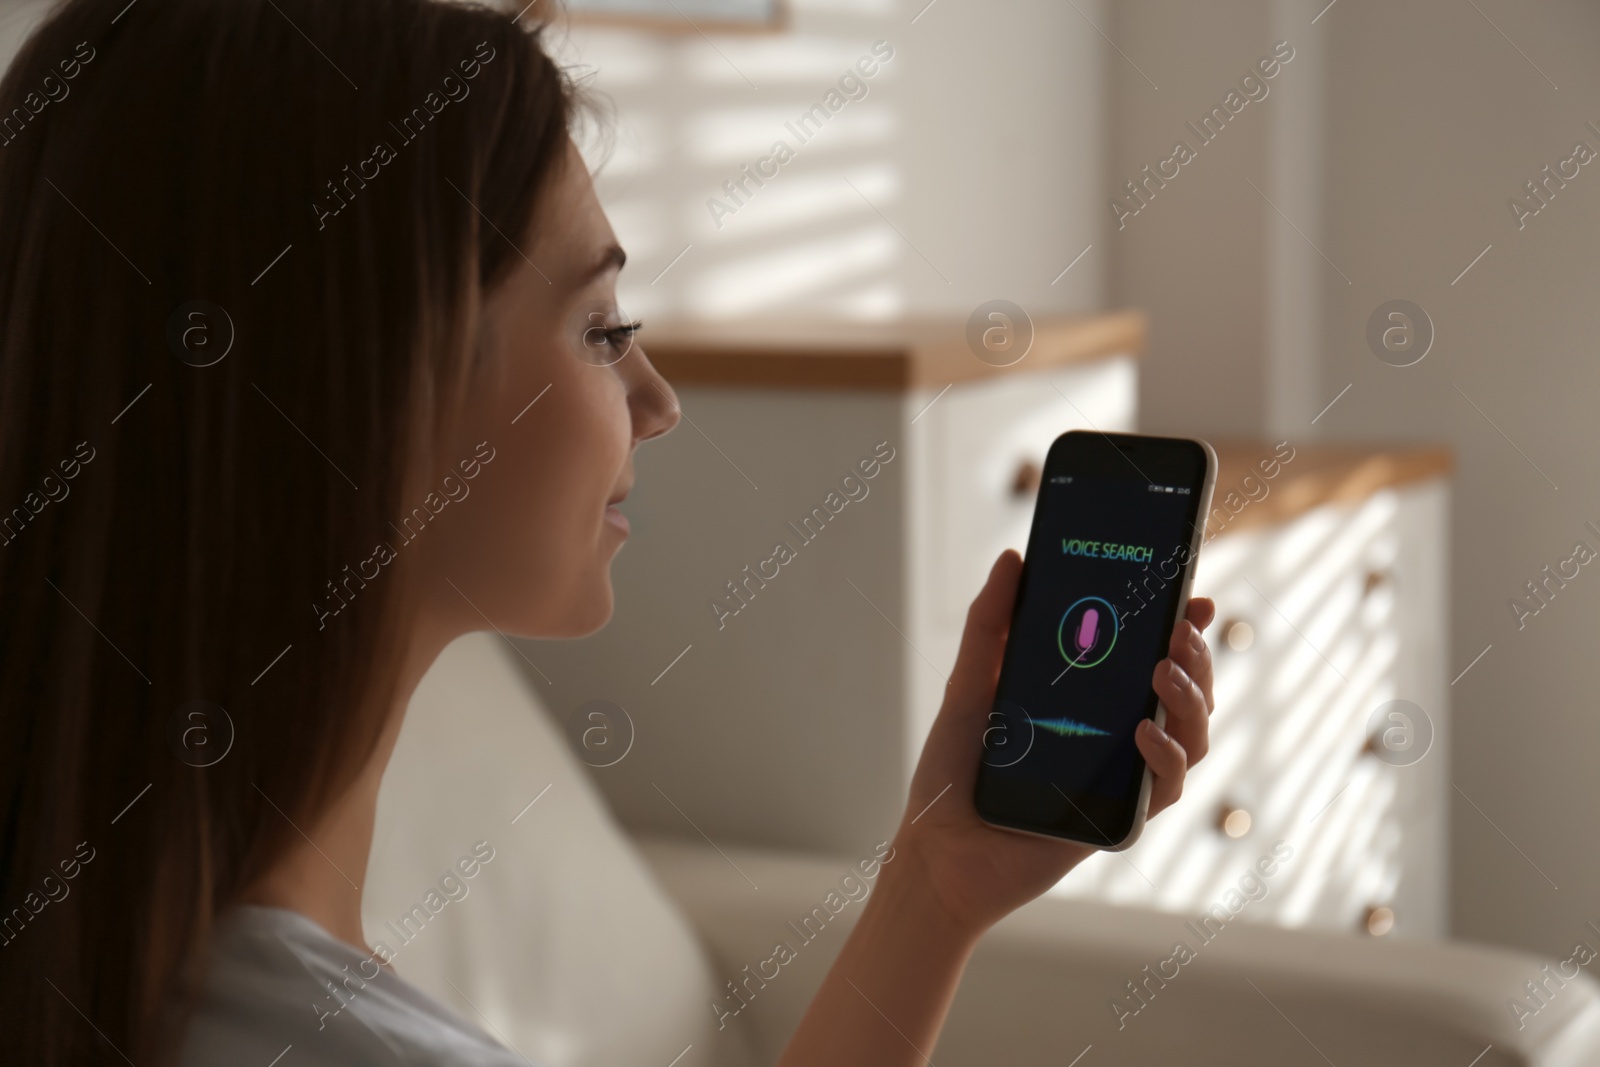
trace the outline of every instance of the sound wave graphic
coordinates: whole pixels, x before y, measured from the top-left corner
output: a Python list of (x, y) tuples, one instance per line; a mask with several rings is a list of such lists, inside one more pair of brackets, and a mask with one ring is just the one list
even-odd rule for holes
[(1029, 717), (1029, 721), (1034, 724), (1064, 737), (1112, 736), (1110, 732), (1083, 724), (1069, 718), (1041, 719)]

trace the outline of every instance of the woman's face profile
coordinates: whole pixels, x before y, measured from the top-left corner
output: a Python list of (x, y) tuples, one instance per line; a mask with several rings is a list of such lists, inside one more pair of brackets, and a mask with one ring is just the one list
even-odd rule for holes
[(505, 633), (534, 637), (577, 637), (600, 629), (613, 611), (609, 564), (627, 536), (626, 521), (607, 506), (632, 489), (634, 447), (671, 429), (679, 419), (676, 397), (631, 336), (614, 296), (622, 255), (581, 157), (569, 140), (567, 155), (534, 213), (530, 233), (517, 236), (512, 273), (486, 297), (483, 312), (488, 338), (462, 420), (446, 441), (437, 474), (425, 488), (436, 489), (448, 474), (468, 490), (430, 525), (420, 576), (423, 623), (458, 633), (491, 626)]

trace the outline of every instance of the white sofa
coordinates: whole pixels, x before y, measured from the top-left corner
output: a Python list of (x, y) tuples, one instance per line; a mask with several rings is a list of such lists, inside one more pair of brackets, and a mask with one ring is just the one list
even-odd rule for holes
[[(774, 1063), (862, 905), (851, 904), (721, 1028), (713, 1003), (733, 1004), (727, 983), (741, 978), (825, 896), (856, 857), (776, 852), (690, 838), (635, 841), (615, 821), (583, 765), (510, 658), (518, 653), (494, 634), (463, 637), (446, 650), (416, 693), (382, 792), (364, 906), (370, 936), (394, 942), (394, 921), (424, 901), (437, 910), (394, 959), (398, 972), (495, 1033), (538, 1067), (656, 1064), (665, 1067), (743, 1067)], [(1548, 1003), (1520, 1029), (1508, 1005), (1549, 961), (1507, 951), (1423, 941), (1376, 941), (1233, 921), (1163, 985), (1143, 970), (1170, 956), (1185, 917), (1046, 896), (1011, 915), (985, 937), (970, 964), (933, 1061), (944, 1067), (1000, 1063), (1019, 1067), (1175, 1063), (1245, 1067), (1327, 1063), (1373, 1067), (1589, 1067), (1600, 1062), (1600, 986), (1583, 974), (1548, 993)], [(441, 883), (441, 875), (482, 841), (495, 851), (471, 879)], [(1118, 1019), (1110, 1004), (1133, 981), (1154, 992), (1138, 1014)]]

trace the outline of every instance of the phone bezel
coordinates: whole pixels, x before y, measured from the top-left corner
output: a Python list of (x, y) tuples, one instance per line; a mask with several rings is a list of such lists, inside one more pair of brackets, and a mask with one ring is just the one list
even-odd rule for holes
[[(1040, 529), (1039, 498), (1066, 464), (1075, 473), (1121, 477), (1134, 470), (1133, 480), (1189, 485), (1192, 490), (1191, 533), (1188, 556), (1176, 578), (1180, 590), (1163, 625), (1164, 648), (1178, 620), (1186, 611), (1216, 477), (1217, 458), (1211, 444), (1199, 439), (1075, 430), (1058, 435), (1048, 451), (1039, 483), (1012, 619), (1020, 607)], [(999, 828), (1034, 835), (1069, 840), (1098, 849), (1120, 850), (1129, 847), (1143, 831), (1153, 779), (1142, 758), (1124, 797), (1112, 798), (1084, 792), (1068, 796), (1055, 789), (1053, 797), (1065, 800), (1065, 808), (1048, 793), (988, 775), (989, 766), (980, 759), (973, 800), (980, 819)], [(1164, 726), (1167, 710), (1153, 694), (1145, 716)], [(1011, 665), (1011, 648), (1009, 642), (1001, 665), (1000, 684)], [(1037, 815), (1042, 809), (1055, 817)], [(1001, 800), (1007, 791), (1015, 795)]]

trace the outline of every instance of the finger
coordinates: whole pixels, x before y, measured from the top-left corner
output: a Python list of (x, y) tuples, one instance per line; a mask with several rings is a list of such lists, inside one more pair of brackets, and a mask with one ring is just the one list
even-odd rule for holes
[(1166, 730), (1178, 740), (1191, 757), (1191, 765), (1200, 761), (1209, 750), (1209, 709), (1203, 691), (1173, 659), (1166, 659), (1157, 665), (1152, 675), (1152, 687), (1167, 710)]
[(926, 803), (948, 788), (963, 796), (969, 795), (977, 770), (977, 750), (983, 745), (991, 711), (1021, 569), (1021, 556), (1009, 548), (994, 562), (984, 586), (969, 608), (966, 625), (942, 706), (928, 734), (911, 783), (911, 803)]
[(1197, 684), (1205, 696), (1208, 713), (1215, 709), (1214, 692), (1214, 670), (1211, 652), (1199, 628), (1191, 620), (1184, 620), (1175, 625), (1169, 645), (1169, 654)]
[[(1215, 620), (1217, 612), (1215, 602), (1210, 598), (1200, 597), (1191, 599), (1187, 607), (1186, 619), (1202, 632)], [(1205, 667), (1199, 674), (1191, 674), (1202, 687), (1206, 695), (1208, 709), (1213, 712), (1215, 707), (1211, 653), (1208, 644), (1205, 650)]]
[(1152, 771), (1153, 781), (1148, 813), (1151, 817), (1177, 800), (1182, 793), (1189, 757), (1178, 740), (1155, 725), (1154, 720), (1143, 720), (1136, 731), (1136, 746)]

